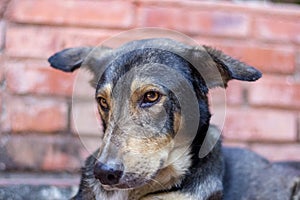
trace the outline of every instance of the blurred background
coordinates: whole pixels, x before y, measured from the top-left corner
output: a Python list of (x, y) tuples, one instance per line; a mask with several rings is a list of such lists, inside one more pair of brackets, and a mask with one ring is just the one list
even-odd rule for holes
[[(226, 116), (223, 134), (225, 145), (249, 148), (272, 160), (300, 160), (300, 10), (299, 1), (243, 1), (149, 0), (26, 0), (0, 0), (0, 154), (0, 187), (21, 184), (45, 184), (65, 187), (77, 185), (79, 181), (78, 173), (88, 153), (82, 144), (72, 121), (72, 93), (75, 74), (66, 74), (50, 68), (47, 59), (52, 54), (65, 48), (77, 46), (96, 45), (122, 31), (142, 27), (161, 27), (176, 30), (190, 36), (200, 44), (213, 46), (238, 59), (256, 67), (264, 73), (263, 78), (255, 83), (230, 82), (226, 94)], [(79, 121), (86, 125), (84, 137), (96, 146), (99, 141), (94, 133), (90, 133), (89, 120), (95, 115), (89, 115), (90, 110), (82, 109)]]

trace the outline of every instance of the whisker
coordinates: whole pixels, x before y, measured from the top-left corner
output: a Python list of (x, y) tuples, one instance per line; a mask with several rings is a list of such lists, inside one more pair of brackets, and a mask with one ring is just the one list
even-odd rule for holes
[[(161, 187), (162, 187), (162, 190), (167, 189), (164, 185), (157, 180), (153, 178), (149, 178), (146, 180), (151, 181), (152, 181), (157, 184)], [(152, 184), (148, 184), (153, 188), (151, 189), (155, 189), (153, 185)]]

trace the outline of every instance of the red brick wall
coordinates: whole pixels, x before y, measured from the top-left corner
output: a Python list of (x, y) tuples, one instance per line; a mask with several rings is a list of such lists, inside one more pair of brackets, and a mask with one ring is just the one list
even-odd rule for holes
[[(121, 31), (138, 27), (155, 26), (174, 29), (189, 35), (200, 43), (214, 46), (233, 56), (254, 66), (263, 71), (264, 75), (262, 79), (255, 83), (230, 82), (227, 94), (227, 108), (224, 132), (225, 144), (248, 147), (273, 160), (300, 159), (299, 129), (300, 91), (300, 7), (283, 5), (215, 3), (200, 1), (187, 1), (173, 0), (169, 1), (153, 0), (115, 0), (111, 1), (75, 0), (68, 1), (54, 0), (1, 0), (0, 5), (0, 46), (1, 50), (0, 67), (0, 170), (75, 171), (80, 167), (87, 154), (80, 142), (71, 122), (71, 99), (74, 76), (51, 69), (46, 60), (52, 53), (67, 47), (87, 45), (95, 45)], [(90, 143), (95, 143), (96, 139), (86, 136)]]

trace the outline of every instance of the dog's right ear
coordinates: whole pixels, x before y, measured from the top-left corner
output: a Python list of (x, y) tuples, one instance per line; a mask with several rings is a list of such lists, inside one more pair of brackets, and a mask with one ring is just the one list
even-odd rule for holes
[(66, 72), (72, 72), (81, 66), (83, 62), (87, 55), (91, 52), (93, 48), (91, 47), (79, 47), (77, 48), (71, 48), (65, 49), (61, 51), (56, 53), (49, 58), (48, 61), (52, 67), (63, 71)]
[[(72, 72), (82, 66), (83, 63), (89, 54), (92, 53), (93, 57), (91, 55), (91, 59), (97, 59), (101, 57), (104, 53), (111, 49), (111, 48), (103, 46), (102, 46), (94, 48), (95, 47), (84, 47), (68, 48), (56, 53), (49, 58), (48, 61), (52, 67), (61, 70), (65, 72)], [(95, 73), (98, 70), (95, 68), (99, 67), (92, 64), (88, 64), (90, 65), (87, 65), (88, 69)]]

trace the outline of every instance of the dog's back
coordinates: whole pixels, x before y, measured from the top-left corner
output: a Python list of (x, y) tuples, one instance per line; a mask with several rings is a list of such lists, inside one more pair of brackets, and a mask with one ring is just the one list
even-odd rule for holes
[(281, 200), (296, 200), (300, 199), (300, 169), (297, 170), (297, 163), (295, 164), (272, 163), (252, 152), (244, 149), (232, 148), (223, 148), (223, 153), (225, 165), (225, 173), (223, 181), (224, 185), (224, 199), (233, 200), (249, 199), (254, 200), (272, 199)]

